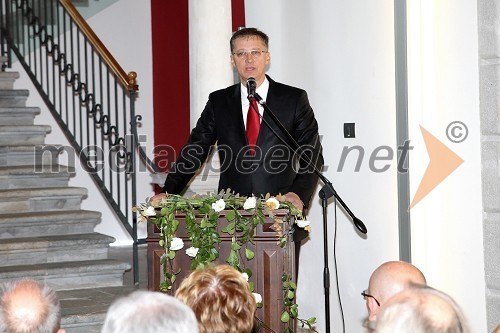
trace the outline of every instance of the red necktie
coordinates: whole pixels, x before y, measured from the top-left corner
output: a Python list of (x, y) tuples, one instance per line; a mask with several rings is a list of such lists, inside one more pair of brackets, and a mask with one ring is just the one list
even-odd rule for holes
[(258, 113), (258, 107), (257, 103), (254, 98), (249, 105), (249, 109), (247, 115), (247, 119), (246, 130), (248, 143), (250, 147), (250, 153), (252, 157), (255, 152), (255, 148), (260, 128), (260, 121)]

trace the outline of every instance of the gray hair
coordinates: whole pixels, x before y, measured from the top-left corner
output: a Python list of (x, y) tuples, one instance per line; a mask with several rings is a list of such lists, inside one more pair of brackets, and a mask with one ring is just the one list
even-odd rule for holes
[[(12, 333), (55, 333), (60, 327), (61, 314), (60, 303), (54, 290), (48, 286), (37, 281), (29, 279), (23, 279), (15, 281), (9, 281), (1, 284), (0, 289), (0, 331)], [(24, 314), (29, 313), (29, 315)]]
[(113, 302), (108, 310), (104, 324), (101, 333), (155, 333), (159, 332), (174, 333), (198, 333), (198, 325), (197, 320), (192, 310), (185, 304), (171, 296), (159, 292), (143, 291), (134, 291), (134, 292)]
[(375, 333), (401, 332), (422, 333), (469, 333), (465, 317), (457, 303), (448, 295), (431, 287), (425, 286), (413, 285), (412, 287), (398, 294), (388, 301), (387, 305), (382, 309), (377, 319)]

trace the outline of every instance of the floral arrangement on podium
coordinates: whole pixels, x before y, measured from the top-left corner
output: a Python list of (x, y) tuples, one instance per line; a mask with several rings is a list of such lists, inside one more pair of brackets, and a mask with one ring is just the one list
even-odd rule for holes
[[(147, 220), (156, 225), (160, 232), (160, 238), (159, 245), (166, 251), (161, 260), (165, 279), (161, 282), (160, 289), (165, 292), (170, 291), (181, 269), (174, 270), (173, 261), (177, 255), (183, 255), (181, 251), (184, 247), (184, 241), (175, 235), (180, 222), (175, 218), (177, 213), (185, 214), (186, 227), (191, 246), (184, 251), (191, 260), (191, 270), (211, 264), (219, 258), (218, 245), (221, 241), (217, 223), (221, 212), (225, 209), (228, 223), (221, 232), (231, 236), (231, 251), (225, 261), (250, 279), (252, 275), (251, 269), (245, 267), (240, 258), (253, 259), (255, 254), (248, 245), (254, 243), (254, 237), (256, 226), (264, 224), (266, 216), (274, 219), (273, 227), (279, 240), (277, 245), (284, 248), (292, 232), (283, 228), (284, 221), (273, 214), (276, 209), (286, 209), (294, 218), (296, 225), (310, 232), (309, 221), (304, 220), (302, 212), (282, 196), (248, 197), (237, 195), (228, 190), (218, 194), (196, 195), (191, 198), (168, 194), (161, 200), (149, 201), (134, 208), (140, 215), (142, 220)], [(298, 306), (295, 301), (295, 296), (297, 287), (288, 272), (283, 272), (282, 276), (283, 300), (284, 309), (281, 316), (281, 322), (285, 323), (284, 333), (294, 333), (291, 322), (294, 318), (304, 327), (312, 328), (317, 319), (313, 317), (306, 320), (298, 318)], [(262, 307), (262, 299), (258, 293), (253, 293), (259, 306)], [(250, 289), (254, 292), (254, 283), (249, 281)], [(266, 328), (265, 324), (261, 322), (262, 327)]]

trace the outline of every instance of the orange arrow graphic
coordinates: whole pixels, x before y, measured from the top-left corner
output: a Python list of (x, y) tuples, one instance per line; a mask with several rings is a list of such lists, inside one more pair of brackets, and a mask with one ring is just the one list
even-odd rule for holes
[(410, 209), (414, 207), (419, 202), (439, 184), (465, 161), (452, 151), (440, 141), (421, 126), (420, 127), (426, 146), (430, 160), (424, 175), (419, 185), (416, 193), (410, 205)]

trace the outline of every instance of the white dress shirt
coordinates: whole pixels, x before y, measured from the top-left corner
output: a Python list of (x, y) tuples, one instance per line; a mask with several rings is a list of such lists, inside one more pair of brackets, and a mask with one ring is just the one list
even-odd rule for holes
[[(247, 116), (250, 103), (247, 97), (248, 95), (247, 87), (245, 85), (241, 84), (241, 99), (243, 118), (244, 124), (246, 129)], [(256, 90), (256, 91), (263, 100), (266, 101), (269, 87), (269, 82), (266, 77), (264, 81)], [(259, 109), (259, 113), (262, 117), (263, 116), (264, 110), (263, 106), (258, 103), (257, 102)], [(259, 116), (259, 119), (262, 123), (262, 120)]]

